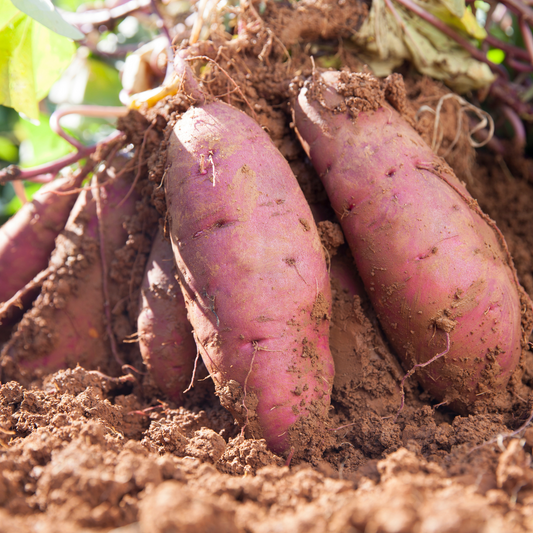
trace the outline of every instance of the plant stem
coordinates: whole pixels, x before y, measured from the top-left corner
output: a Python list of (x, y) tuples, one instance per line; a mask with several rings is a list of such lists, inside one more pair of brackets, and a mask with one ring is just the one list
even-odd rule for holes
[(130, 0), (123, 4), (109, 9), (97, 9), (80, 12), (61, 11), (61, 14), (66, 21), (88, 34), (87, 26), (97, 27), (128, 15), (134, 12), (150, 6), (152, 0)]
[(531, 65), (533, 65), (533, 38), (530, 27), (528, 25), (524, 17), (521, 17), (519, 23), (520, 28)]
[(525, 61), (529, 60), (529, 54), (524, 50), (511, 44), (504, 42), (489, 34), (488, 34), (484, 41), (494, 47), (503, 50), (507, 55), (511, 55), (517, 58)]
[(484, 54), (473, 45), (465, 38), (456, 33), (452, 28), (448, 26), (439, 19), (416, 4), (411, 0), (395, 0), (399, 3), (416, 14), (421, 18), (432, 25), (446, 35), (456, 42), (471, 54), (476, 59), (487, 64), (492, 71), (504, 79), (508, 79), (508, 73), (503, 67), (492, 62), (486, 58)]
[(502, 3), (507, 7), (512, 10), (518, 13), (523, 18), (528, 22), (533, 23), (533, 10), (529, 6), (525, 4), (520, 0), (504, 0)]
[(514, 131), (514, 142), (522, 149), (526, 144), (526, 133), (524, 125), (522, 121), (515, 111), (508, 106), (502, 106), (503, 113), (507, 119), (510, 123)]
[(27, 169), (22, 169), (16, 165), (11, 165), (0, 171), (0, 185), (4, 184), (11, 181), (22, 180), (28, 180), (37, 183), (47, 183), (51, 181), (59, 171), (67, 166), (75, 163), (81, 159), (87, 157), (96, 151), (98, 147), (111, 143), (120, 138), (123, 134), (119, 131), (115, 131), (105, 139), (99, 143), (91, 146), (84, 146), (76, 152), (67, 155), (52, 162)]
[(84, 149), (85, 147), (82, 143), (65, 132), (58, 121), (63, 117), (72, 114), (76, 114), (89, 117), (110, 118), (125, 117), (129, 111), (128, 107), (117, 106), (119, 107), (88, 105), (67, 105), (59, 108), (53, 112), (50, 118), (50, 126), (52, 130), (72, 145), (79, 151)]
[(153, 12), (157, 15), (161, 23), (161, 28), (168, 40), (168, 46), (171, 46), (172, 42), (172, 38), (168, 27), (167, 26), (165, 21), (157, 5), (156, 0), (151, 0), (151, 4)]

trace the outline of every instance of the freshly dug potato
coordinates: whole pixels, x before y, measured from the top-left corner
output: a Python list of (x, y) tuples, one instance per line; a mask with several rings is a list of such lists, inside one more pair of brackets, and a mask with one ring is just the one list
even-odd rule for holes
[[(5, 302), (12, 297), (38, 274), (47, 267), (50, 257), (55, 245), (55, 240), (65, 225), (78, 194), (56, 194), (73, 191), (81, 185), (82, 179), (74, 177), (66, 177), (57, 179), (41, 188), (34, 196), (31, 202), (26, 204), (0, 228), (0, 302)], [(37, 294), (33, 293), (21, 303), (28, 307)], [(8, 323), (11, 316), (6, 319)], [(7, 323), (5, 318), (2, 322)]]
[[(114, 364), (105, 324), (102, 265), (96, 202), (93, 191), (89, 189), (81, 192), (65, 227), (56, 240), (56, 247), (49, 262), (52, 272), (44, 284), (40, 295), (18, 325), (11, 338), (1, 353), (2, 380), (15, 379), (24, 382), (26, 376), (53, 372), (59, 369), (73, 367), (79, 364), (87, 368), (107, 369)], [(123, 178), (119, 178), (100, 188), (105, 246), (105, 261), (109, 268), (115, 251), (125, 245), (127, 234), (123, 226), (125, 218), (134, 214), (137, 195), (133, 194), (121, 204), (131, 186), (131, 174)], [(110, 284), (111, 310), (118, 301)]]
[(180, 404), (183, 400), (183, 393), (191, 380), (197, 350), (189, 321), (182, 292), (176, 277), (176, 270), (173, 251), (170, 243), (159, 231), (155, 238), (147, 264), (141, 289), (138, 322), (139, 345), (144, 362), (158, 387), (170, 398)]
[(449, 333), (450, 352), (416, 373), (421, 383), (437, 400), (450, 402), (459, 411), (473, 410), (475, 403), (503, 390), (516, 366), (529, 333), (522, 328), (522, 313), (530, 317), (531, 303), (519, 284), (503, 237), (442, 159), (437, 157), (402, 117), (385, 102), (380, 82), (371, 75), (325, 72), (305, 82), (294, 105), (295, 124), (304, 145), (324, 184), (352, 251), (358, 270), (388, 338), (406, 368), (427, 361), (445, 350)]
[(308, 447), (322, 445), (334, 371), (328, 341), (331, 297), (325, 258), (310, 209), (287, 163), (261, 128), (252, 118), (228, 105), (216, 101), (191, 108), (177, 122), (170, 139), (165, 185), (170, 233), (189, 316), (203, 360), (215, 382), (221, 401), (254, 438), (265, 438), (270, 449), (278, 453), (287, 453), (293, 446), (297, 455)]

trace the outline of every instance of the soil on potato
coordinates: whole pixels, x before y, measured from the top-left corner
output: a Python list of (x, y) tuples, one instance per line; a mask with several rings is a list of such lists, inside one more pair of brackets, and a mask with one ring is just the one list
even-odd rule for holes
[[(527, 351), (505, 394), (492, 406), (469, 416), (460, 416), (433, 401), (411, 377), (405, 384), (405, 407), (400, 411), (400, 384), (404, 371), (388, 346), (360, 281), (355, 276), (348, 282), (350, 293), (334, 274), (353, 262), (321, 185), (290, 126), (290, 82), (313, 71), (308, 49), (299, 41), (314, 41), (316, 63), (326, 65), (332, 58), (351, 68), (364, 68), (336, 40), (365, 13), (364, 5), (350, 11), (351, 22), (330, 10), (321, 16), (322, 2), (315, 2), (304, 25), (301, 11), (295, 14), (283, 5), (263, 15), (268, 27), (249, 12), (238, 42), (217, 42), (215, 58), (241, 89), (234, 91), (226, 75), (214, 68), (207, 74), (209, 91), (257, 117), (291, 165), (314, 212), (331, 266), (334, 303), (331, 330), (331, 347), (337, 368), (327, 429), (331, 439), (324, 452), (297, 463), (273, 455), (262, 440), (245, 439), (229, 413), (222, 408), (204, 368), (200, 368), (193, 388), (186, 396), (185, 405), (178, 407), (166, 401), (148, 374), (130, 371), (119, 377), (79, 367), (19, 382), (11, 380), (0, 387), (0, 531), (155, 533), (172, 532), (396, 532), (533, 532), (533, 472), (530, 467), (533, 444), (533, 427), (512, 438), (505, 437), (527, 419), (533, 407), (533, 353)], [(522, 284), (533, 298), (533, 165), (517, 155), (505, 159), (486, 150), (474, 152), (468, 140), (466, 120), (459, 121), (460, 105), (454, 98), (444, 101), (437, 134), (434, 138), (435, 116), (429, 111), (416, 116), (422, 105), (435, 109), (446, 88), (430, 80), (411, 75), (387, 97), (447, 161), (504, 234)], [(139, 206), (139, 217), (130, 222), (130, 242), (122, 282), (137, 287), (123, 306), (124, 337), (131, 337), (143, 263), (149, 251), (146, 235), (154, 232), (158, 211), (164, 226), (165, 204), (159, 185), (164, 169), (165, 128), (191, 104), (180, 95), (160, 102), (155, 108), (130, 115), (121, 125), (140, 154), (143, 177), (136, 186), (146, 200)], [(127, 362), (141, 370), (140, 356), (129, 348)], [(290, 65), (284, 57), (284, 46), (291, 46), (293, 53)], [(198, 45), (196, 55), (213, 54)]]

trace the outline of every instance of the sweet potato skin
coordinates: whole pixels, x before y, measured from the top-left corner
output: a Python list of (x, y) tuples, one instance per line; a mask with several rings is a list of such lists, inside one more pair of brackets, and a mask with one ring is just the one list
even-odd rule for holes
[(415, 131), (386, 103), (372, 111), (360, 111), (355, 119), (343, 106), (344, 100), (336, 91), (341, 76), (336, 72), (322, 73), (322, 91), (323, 105), (311, 96), (309, 86), (302, 89), (294, 106), (295, 124), (338, 215), (361, 277), (387, 336), (406, 369), (429, 359), (446, 348), (446, 331), (450, 335), (451, 349), (445, 356), (418, 372), (420, 382), (437, 400), (450, 402), (459, 411), (469, 411), (481, 395), (502, 390), (518, 363), (525, 335), (521, 327), (521, 299), (529, 308), (531, 304), (519, 284), (503, 238), (446, 164), (432, 152)]
[(55, 239), (64, 227), (78, 194), (60, 195), (54, 193), (71, 191), (80, 185), (80, 179), (66, 177), (57, 179), (41, 188), (35, 195), (32, 201), (26, 204), (10, 219), (0, 229), (0, 302), (6, 301), (22, 288), (38, 274), (47, 267), (51, 254), (55, 246)]
[[(56, 240), (56, 247), (50, 259), (51, 274), (45, 281), (40, 295), (18, 325), (11, 338), (2, 351), (1, 358), (4, 379), (16, 379), (22, 382), (36, 373), (41, 374), (74, 367), (79, 364), (87, 368), (111, 369), (113, 360), (105, 325), (104, 300), (102, 288), (102, 272), (95, 198), (91, 190), (84, 190), (79, 195), (65, 227)], [(106, 262), (110, 266), (115, 251), (125, 244), (127, 237), (123, 224), (125, 217), (134, 215), (137, 195), (133, 194), (119, 207), (131, 186), (131, 181), (120, 178), (104, 187), (100, 187), (106, 248), (105, 252)], [(111, 309), (117, 303), (111, 294)], [(110, 293), (114, 289), (110, 283)]]
[(159, 231), (156, 235), (146, 267), (143, 283), (141, 289), (138, 322), (139, 347), (144, 362), (157, 385), (169, 398), (178, 403), (183, 403), (183, 393), (191, 379), (197, 351), (182, 292), (176, 277), (176, 270), (173, 250), (171, 244)]
[(310, 210), (287, 163), (261, 128), (247, 115), (221, 102), (214, 102), (198, 108), (191, 108), (177, 123), (170, 139), (165, 185), (170, 233), (190, 320), (194, 328), (199, 350), (213, 378), (221, 400), (255, 438), (265, 438), (272, 451), (283, 454), (293, 445), (298, 453), (306, 426), (309, 440), (318, 440), (310, 427), (322, 426), (328, 409), (334, 369), (328, 344), (328, 334), (331, 298), (325, 259)]

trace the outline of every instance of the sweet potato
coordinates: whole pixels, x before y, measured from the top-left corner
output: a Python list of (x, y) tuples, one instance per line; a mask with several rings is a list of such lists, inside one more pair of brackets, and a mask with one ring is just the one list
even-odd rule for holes
[(391, 352), (382, 333), (361, 281), (354, 268), (353, 259), (347, 249), (343, 246), (331, 261), (330, 275), (333, 298), (332, 324), (330, 331), (330, 347), (335, 365), (335, 373), (333, 398), (338, 404), (351, 408), (357, 404), (361, 414), (367, 410), (385, 416), (396, 413), (400, 402), (400, 390), (398, 382), (404, 374), (398, 361)]
[(406, 369), (430, 359), (447, 348), (447, 333), (451, 342), (449, 352), (417, 373), (421, 384), (439, 401), (447, 401), (460, 411), (471, 410), (476, 402), (502, 390), (519, 361), (521, 348), (529, 333), (521, 328), (521, 306), (530, 313), (531, 303), (518, 283), (513, 265), (501, 233), (479, 207), (443, 160), (437, 157), (401, 116), (385, 102), (379, 81), (367, 74), (325, 72), (307, 81), (294, 104), (295, 124), (305, 147), (327, 190), (332, 206), (336, 210), (362, 279), (387, 336)]
[(298, 455), (307, 446), (322, 442), (319, 432), (325, 429), (324, 419), (328, 409), (334, 369), (328, 344), (328, 334), (331, 298), (325, 259), (311, 212), (291, 170), (268, 136), (252, 118), (228, 105), (216, 101), (189, 109), (178, 121), (170, 138), (168, 153), (169, 166), (164, 178), (171, 238), (190, 320), (194, 328), (199, 350), (212, 377), (221, 401), (254, 438), (265, 438), (270, 449), (278, 453), (287, 452), (293, 445)]
[(158, 387), (170, 398), (180, 404), (183, 399), (183, 392), (190, 382), (197, 350), (192, 331), (192, 327), (187, 318), (187, 313), (183, 296), (176, 275), (174, 256), (171, 244), (159, 231), (154, 241), (151, 253), (149, 257), (141, 290), (138, 323), (139, 346), (143, 360)]
[[(64, 229), (58, 237), (50, 261), (52, 272), (44, 284), (40, 295), (18, 325), (11, 339), (2, 351), (3, 379), (24, 379), (25, 375), (31, 376), (33, 372), (46, 373), (80, 364), (86, 368), (108, 369), (113, 356), (110, 352), (109, 341), (105, 328), (102, 268), (99, 244), (98, 220), (93, 190), (84, 190), (79, 196)], [(133, 194), (118, 208), (131, 186), (131, 179), (119, 178), (100, 188), (106, 249), (105, 254), (107, 266), (111, 263), (115, 251), (126, 243), (127, 234), (122, 225), (125, 217), (134, 214), (137, 196)], [(111, 309), (116, 302), (113, 293), (114, 286), (110, 285)], [(106, 179), (110, 179), (111, 171)]]
[(55, 180), (42, 187), (35, 195), (32, 201), (27, 203), (10, 219), (0, 229), (0, 302), (4, 302), (13, 296), (38, 274), (47, 267), (50, 257), (55, 245), (55, 239), (64, 227), (77, 197), (77, 194), (59, 195), (54, 193), (71, 191), (81, 185), (81, 179), (66, 177)]

